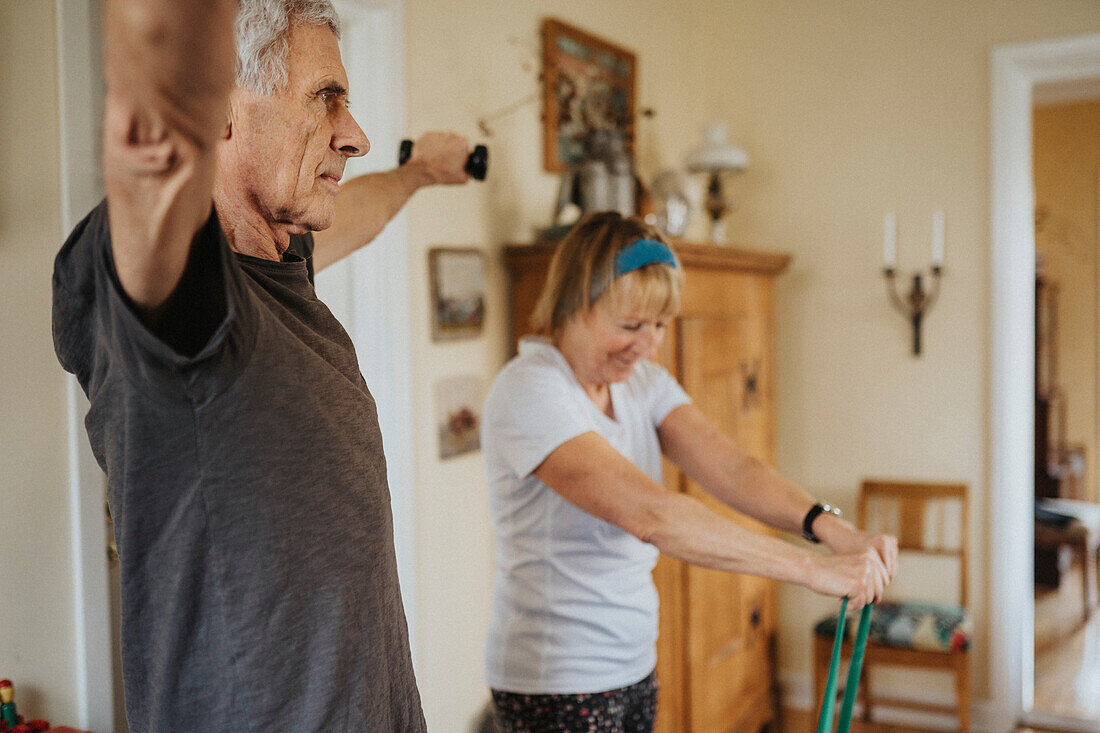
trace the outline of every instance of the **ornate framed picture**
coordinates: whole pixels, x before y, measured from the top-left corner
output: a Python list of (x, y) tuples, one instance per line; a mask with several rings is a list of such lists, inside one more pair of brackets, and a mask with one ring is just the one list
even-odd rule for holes
[(633, 52), (555, 19), (545, 19), (541, 27), (543, 62), (544, 168), (553, 172), (563, 171), (581, 157), (585, 135), (592, 129), (613, 129), (620, 132), (629, 152), (633, 153), (636, 60)]
[(479, 249), (438, 247), (429, 250), (429, 269), (431, 286), (432, 334), (433, 341), (441, 341), (475, 337), (481, 334), (484, 319), (485, 303), (484, 283), (485, 277), (483, 252)]

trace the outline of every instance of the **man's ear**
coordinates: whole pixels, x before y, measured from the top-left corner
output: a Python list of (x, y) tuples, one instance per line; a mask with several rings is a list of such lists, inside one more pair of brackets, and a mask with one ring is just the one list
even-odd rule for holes
[(235, 100), (236, 91), (230, 95), (225, 112), (225, 125), (221, 135), (221, 141), (232, 139), (234, 120), (236, 116), (236, 98)]

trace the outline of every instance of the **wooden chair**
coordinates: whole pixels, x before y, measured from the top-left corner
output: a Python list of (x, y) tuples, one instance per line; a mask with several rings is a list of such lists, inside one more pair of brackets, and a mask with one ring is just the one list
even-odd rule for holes
[[(901, 557), (900, 580), (910, 566), (911, 554), (928, 558), (947, 558), (958, 567), (957, 603), (951, 602), (891, 599), (893, 587), (887, 589), (887, 599), (874, 608), (858, 698), (863, 702), (863, 721), (870, 722), (874, 704), (926, 711), (955, 713), (960, 731), (968, 733), (970, 726), (969, 650), (972, 623), (966, 610), (968, 570), (967, 542), (969, 511), (966, 485), (875, 480), (863, 481), (858, 498), (857, 524), (865, 530), (897, 535)], [(873, 668), (879, 665), (941, 670), (953, 673), (956, 703), (953, 707), (873, 694), (871, 680)], [(837, 622), (835, 615), (819, 622), (814, 629), (814, 678), (815, 702), (821, 704)], [(851, 652), (850, 622), (842, 654), (847, 658)]]

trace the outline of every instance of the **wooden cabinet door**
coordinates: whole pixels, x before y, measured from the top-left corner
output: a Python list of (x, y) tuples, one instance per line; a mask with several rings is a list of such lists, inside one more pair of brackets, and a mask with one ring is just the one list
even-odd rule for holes
[[(770, 682), (774, 678), (772, 644), (775, 616), (774, 582), (753, 576), (740, 575), (684, 565), (683, 605), (686, 657), (684, 664), (689, 729), (694, 733), (706, 733), (754, 728), (753, 721), (766, 721), (774, 714)], [(688, 317), (678, 320), (679, 367), (682, 384), (705, 415), (753, 455), (768, 461), (771, 450), (771, 423), (769, 349), (764, 321), (751, 309), (719, 317)], [(770, 531), (761, 524), (724, 506), (692, 481), (685, 479), (686, 491), (713, 510), (756, 532)]]

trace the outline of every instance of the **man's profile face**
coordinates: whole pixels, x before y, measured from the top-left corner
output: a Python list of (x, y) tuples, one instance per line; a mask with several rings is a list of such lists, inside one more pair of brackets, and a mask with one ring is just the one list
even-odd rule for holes
[(237, 146), (239, 179), (233, 183), (247, 190), (249, 205), (258, 208), (264, 219), (278, 229), (293, 233), (322, 230), (332, 225), (336, 196), (347, 159), (365, 154), (370, 144), (348, 110), (348, 82), (335, 36), (328, 27), (293, 23), (288, 35), (287, 82), (273, 95), (263, 95), (241, 88), (234, 93), (231, 137), (226, 143)]

